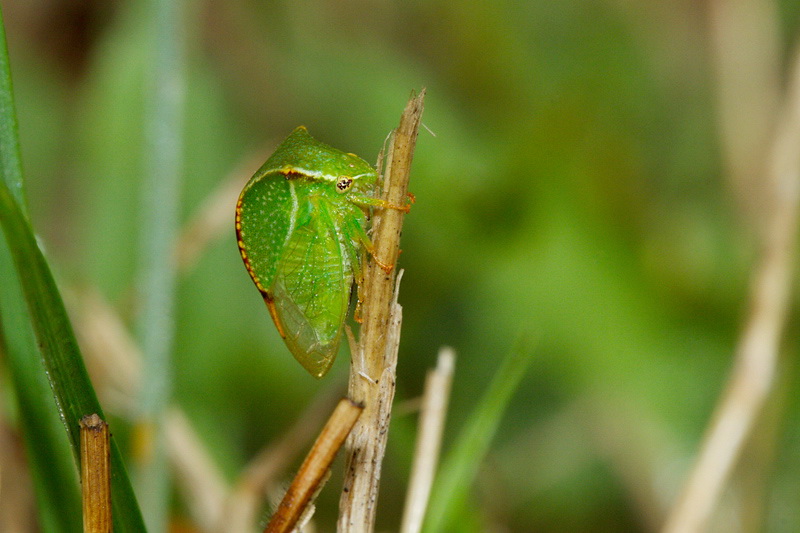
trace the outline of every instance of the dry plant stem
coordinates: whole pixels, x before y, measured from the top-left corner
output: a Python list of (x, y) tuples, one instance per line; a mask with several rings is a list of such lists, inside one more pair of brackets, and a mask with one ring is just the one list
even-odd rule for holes
[[(248, 533), (252, 531), (264, 498), (265, 488), (273, 485), (277, 476), (284, 471), (305, 443), (310, 441), (340, 394), (337, 386), (318, 397), (298, 419), (297, 423), (276, 443), (266, 447), (254, 458), (241, 475), (235, 487), (231, 490), (208, 453), (184, 412), (175, 405), (167, 410), (165, 432), (168, 455), (184, 500), (196, 525), (202, 531), (220, 533)], [(140, 377), (141, 356), (135, 343), (117, 314), (96, 291), (88, 290), (79, 295), (70, 294), (73, 306), (78, 309), (76, 322), (88, 368), (104, 402), (120, 412), (133, 413), (134, 396)]]
[(77, 293), (67, 292), (67, 300), (71, 308), (76, 310), (75, 315), (76, 328), (80, 343), (84, 348), (87, 369), (104, 405), (113, 411), (131, 416), (135, 414), (135, 397), (141, 378), (141, 352), (117, 313), (96, 289), (88, 289)]
[(266, 528), (264, 533), (288, 533), (294, 529), (299, 519), (303, 516), (328, 473), (332, 462), (362, 411), (362, 407), (347, 399), (342, 399), (337, 406), (309, 453)]
[(275, 443), (262, 449), (248, 465), (240, 476), (225, 504), (225, 510), (215, 530), (220, 533), (251, 533), (259, 517), (259, 513), (264, 500), (264, 494), (272, 487), (277, 485), (276, 480), (298, 453), (312, 440), (318, 429), (325, 421), (325, 416), (331, 411), (337, 398), (341, 396), (338, 385), (315, 399), (296, 420), (295, 424)]
[(204, 531), (211, 531), (222, 518), (223, 503), (228, 493), (228, 488), (218, 477), (216, 466), (211, 460), (183, 411), (173, 406), (166, 411), (165, 435), (167, 442), (167, 454), (175, 474), (176, 483), (180, 486), (185, 501), (196, 524)]
[(710, 0), (708, 4), (710, 42), (716, 81), (715, 86), (719, 135), (727, 182), (735, 195), (738, 205), (746, 216), (745, 227), (763, 229), (764, 218), (762, 214), (768, 200), (769, 190), (762, 185), (764, 162), (774, 130), (776, 111), (781, 98), (780, 27), (776, 3), (757, 0)]
[[(368, 533), (373, 530), (381, 467), (386, 441), (395, 386), (395, 369), (401, 318), (400, 306), (396, 302), (394, 271), (387, 273), (374, 261), (369, 261), (365, 270), (363, 286), (362, 324), (358, 352), (352, 354), (348, 397), (365, 405), (365, 410), (347, 441), (347, 459), (338, 526), (340, 532)], [(390, 143), (385, 171), (385, 199), (392, 204), (403, 205), (407, 200), (409, 174), (422, 113), (425, 93), (424, 88), (419, 95), (411, 98), (404, 111)], [(399, 243), (404, 213), (394, 209), (376, 209), (374, 216), (373, 233), (374, 253), (381, 263), (395, 265), (399, 254)]]
[(736, 354), (735, 366), (689, 478), (664, 529), (668, 533), (689, 533), (703, 530), (717, 502), (728, 477), (773, 385), (777, 363), (780, 337), (785, 324), (791, 290), (796, 238), (800, 181), (800, 73), (800, 53), (796, 53), (787, 97), (766, 170), (767, 185), (771, 193), (771, 209), (767, 210), (767, 219), (763, 253), (752, 280), (749, 315)]
[(418, 533), (421, 529), (434, 477), (437, 467), (442, 436), (444, 429), (455, 361), (455, 351), (451, 348), (445, 347), (440, 350), (436, 369), (429, 371), (426, 377), (425, 388), (420, 416), (418, 435), (415, 447), (414, 459), (406, 499), (400, 533)]
[[(141, 376), (141, 353), (117, 314), (96, 291), (87, 291), (78, 298), (72, 296), (71, 300), (78, 300), (77, 329), (92, 380), (97, 384), (103, 402), (122, 412), (133, 414), (136, 394)], [(223, 502), (228, 498), (229, 489), (222, 475), (202, 445), (201, 440), (189, 423), (185, 414), (178, 407), (170, 407), (167, 412), (164, 431), (168, 455), (172, 463), (177, 483), (183, 490), (183, 495), (197, 525), (204, 531), (212, 531), (221, 520)]]
[(110, 533), (112, 530), (109, 433), (107, 424), (96, 414), (83, 416), (79, 423), (81, 442), (80, 450), (81, 458), (81, 483), (84, 533)]

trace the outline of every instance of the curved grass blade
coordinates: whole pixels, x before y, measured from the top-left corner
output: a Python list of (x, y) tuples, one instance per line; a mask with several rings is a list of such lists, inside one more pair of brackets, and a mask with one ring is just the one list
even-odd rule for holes
[(20, 422), (19, 426), (25, 443), (26, 453), (36, 495), (40, 525), (44, 531), (65, 532), (81, 532), (81, 504), (77, 473), (63, 426), (56, 410), (51, 389), (46, 377), (22, 291), (17, 278), (12, 258), (4, 240), (0, 239), (0, 306), (0, 349), (4, 355), (17, 401)]
[(517, 389), (532, 359), (529, 349), (518, 347), (510, 352), (505, 358), (489, 386), (459, 435), (454, 445), (443, 462), (431, 493), (431, 499), (423, 531), (428, 532), (462, 531), (463, 523), (460, 516), (465, 508), (469, 491), (482, 461), (488, 450), (503, 415), (513, 394)]
[[(89, 379), (70, 323), (53, 277), (28, 224), (5, 182), (0, 182), (0, 224), (17, 271), (17, 277), (22, 287), (36, 339), (41, 349), (44, 364), (77, 464), (80, 444), (79, 421), (85, 415), (95, 413), (105, 418)], [(114, 532), (145, 532), (144, 524), (118, 449), (112, 437), (112, 507), (114, 518)]]
[(0, 9), (0, 167), (4, 181), (15, 199), (24, 210), (26, 205), (23, 184), (17, 122), (5, 33), (2, 11)]
[[(51, 389), (46, 377), (22, 290), (14, 268), (13, 259), (4, 239), (0, 240), (0, 345), (17, 401), (20, 426), (37, 501), (39, 524), (43, 531), (64, 532), (81, 532), (80, 498), (76, 468), (69, 451), (69, 446), (58, 413), (54, 407)], [(1, 180), (23, 210), (25, 205), (15, 108), (2, 13), (0, 9), (0, 164)]]

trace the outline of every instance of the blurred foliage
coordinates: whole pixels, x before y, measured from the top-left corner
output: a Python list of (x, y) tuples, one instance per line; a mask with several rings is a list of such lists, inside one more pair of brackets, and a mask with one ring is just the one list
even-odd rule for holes
[[(562, 2), (262, 2), (188, 2), (190, 35), (183, 203), (185, 220), (228, 174), (258, 153), (266, 157), (274, 145), (300, 123), (326, 143), (373, 160), (412, 90), (428, 87), (425, 116), (410, 183), (418, 201), (406, 220), (402, 253), (404, 325), (398, 373), (398, 400), (415, 398), (441, 344), (454, 345), (458, 354), (446, 449), (502, 359), (522, 333), (538, 339), (533, 361), (479, 475), (464, 528), (478, 531), (502, 525), (509, 531), (640, 531), (659, 523), (688, 466), (726, 376), (744, 311), (756, 243), (727, 186), (721, 162), (705, 4), (680, 0), (644, 3), (566, 0)], [(136, 312), (133, 291), (141, 169), (144, 53), (141, 2), (3, 1), (16, 94), (31, 216), (63, 285), (98, 287), (131, 324)], [(326, 381), (313, 381), (287, 352), (241, 263), (230, 226), (179, 282), (175, 394), (231, 480), (258, 449), (281, 434), (318, 392), (346, 379), (348, 359), (344, 351)], [(751, 497), (765, 503), (764, 530), (789, 531), (800, 528), (795, 496), (800, 489), (797, 386), (787, 357), (781, 399), (773, 407), (763, 469), (766, 481)], [(394, 419), (383, 479), (378, 528), (396, 529), (413, 445), (413, 419), (400, 413)], [(800, 18), (798, 3), (785, 0), (780, 9), (783, 48), (788, 52)], [(328, 489), (318, 508), (324, 532), (335, 514), (336, 490)], [(789, 357), (796, 355), (795, 325), (786, 346)], [(243, 185), (258, 163), (238, 176)]]
[[(81, 452), (81, 431), (79, 422), (91, 412), (101, 420), (104, 416), (85, 367), (70, 321), (54, 280), (26, 218), (4, 181), (0, 183), (0, 219), (4, 236), (4, 255), (10, 252), (17, 267), (16, 272), (24, 272), (19, 278), (36, 337), (36, 345), (42, 354), (25, 354), (24, 362), (12, 370), (28, 373), (40, 372), (44, 369), (57, 404), (55, 411), (61, 416), (77, 466)], [(59, 531), (76, 530), (80, 522), (77, 480), (69, 475), (75, 472), (70, 466), (54, 465), (53, 456), (60, 457), (58, 450), (40, 449), (50, 446), (52, 436), (41, 435), (39, 427), (48, 425), (37, 416), (50, 406), (50, 394), (45, 393), (31, 399), (26, 391), (19, 393), (21, 407), (30, 407), (22, 402), (44, 404), (45, 408), (23, 409), (25, 419), (35, 429), (27, 428), (23, 431), (34, 433), (28, 437), (29, 453), (41, 468), (39, 483), (46, 486), (44, 493), (50, 497), (50, 501), (41, 503), (54, 510), (46, 519), (55, 520), (58, 525), (43, 525), (44, 529)], [(108, 448), (109, 478), (113, 479), (109, 501), (113, 508), (113, 526), (116, 531), (141, 532), (144, 528), (141, 514), (115, 440), (112, 436)], [(14, 270), (4, 269), (4, 276), (14, 283)], [(4, 320), (4, 328), (11, 324), (20, 331), (20, 324)], [(60, 494), (52, 495), (53, 488), (63, 490)], [(29, 383), (16, 384), (17, 391)]]

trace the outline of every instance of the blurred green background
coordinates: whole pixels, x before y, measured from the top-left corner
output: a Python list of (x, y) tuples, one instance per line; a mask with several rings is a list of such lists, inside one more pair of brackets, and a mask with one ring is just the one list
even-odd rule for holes
[[(187, 81), (181, 218), (188, 221), (206, 198), (232, 174), (242, 186), (279, 141), (300, 123), (323, 142), (373, 161), (412, 91), (427, 87), (426, 108), (409, 186), (418, 200), (405, 222), (400, 265), (405, 271), (399, 300), (405, 310), (396, 402), (417, 398), (440, 345), (453, 345), (458, 355), (445, 451), (503, 358), (522, 337), (533, 339), (532, 364), (505, 417), (475, 486), (463, 531), (651, 531), (657, 529), (682, 482), (727, 375), (745, 311), (749, 275), (757, 252), (752, 219), (731, 184), (720, 133), (718, 71), (711, 42), (712, 8), (702, 1), (394, 2), (347, 1), (269, 2), (233, 0), (186, 2)], [(136, 2), (3, 0), (31, 214), (62, 287), (98, 289), (133, 327), (143, 141), (144, 75), (147, 59), (142, 4)], [(241, 263), (234, 240), (232, 203), (229, 224), (179, 280), (175, 356), (175, 399), (189, 415), (215, 459), (231, 481), (260, 448), (283, 433), (318, 393), (346, 382), (349, 358), (344, 350), (326, 380), (315, 381), (289, 356)], [(745, 522), (767, 531), (800, 531), (800, 436), (793, 364), (797, 327), (791, 323), (778, 391), (713, 524), (721, 531)], [(402, 411), (395, 414), (382, 481), (377, 527), (396, 530), (412, 455), (414, 414)], [(773, 6), (780, 73), (800, 24), (800, 4), (787, 0)], [(339, 481), (335, 479), (318, 506), (320, 531), (332, 531)], [(740, 53), (751, 49), (744, 35)]]

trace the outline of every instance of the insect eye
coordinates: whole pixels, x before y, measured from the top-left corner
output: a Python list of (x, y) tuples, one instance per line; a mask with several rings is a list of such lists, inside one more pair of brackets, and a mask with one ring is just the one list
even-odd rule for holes
[(336, 184), (336, 189), (338, 193), (343, 193), (350, 189), (353, 183), (353, 178), (345, 176), (341, 176)]

